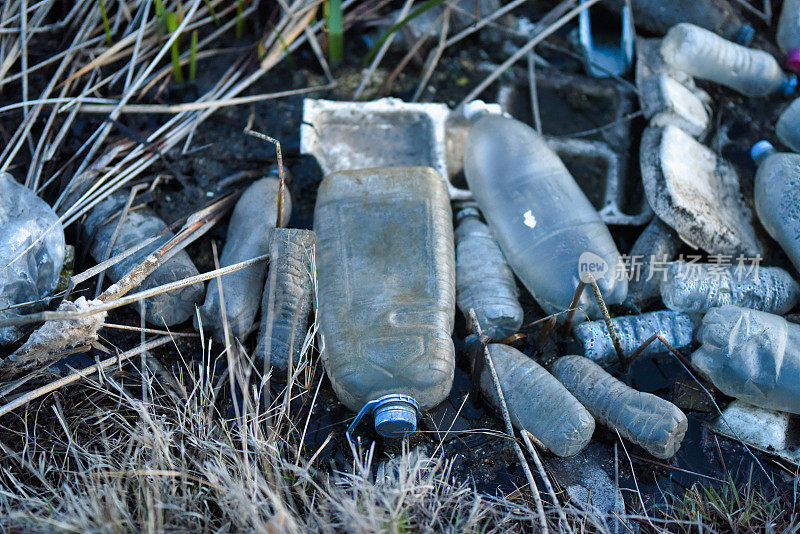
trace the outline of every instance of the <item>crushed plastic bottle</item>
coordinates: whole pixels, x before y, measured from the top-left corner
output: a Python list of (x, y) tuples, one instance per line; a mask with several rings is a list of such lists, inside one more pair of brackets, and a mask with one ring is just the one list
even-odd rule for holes
[[(612, 321), (624, 354), (628, 357), (655, 333), (661, 333), (668, 342), (676, 348), (685, 347), (691, 343), (695, 325), (689, 315), (668, 310), (661, 310), (641, 314), (616, 317)], [(618, 359), (613, 343), (603, 320), (580, 323), (574, 328), (575, 337), (583, 343), (586, 357), (602, 366), (615, 363)], [(658, 340), (654, 340), (643, 350), (642, 355), (664, 354), (669, 350)]]
[[(468, 184), (508, 262), (516, 274), (546, 312), (553, 313), (566, 310), (570, 304), (584, 267), (590, 267), (606, 302), (610, 304), (621, 303), (627, 294), (627, 277), (616, 277), (620, 255), (607, 227), (562, 162), (541, 135), (523, 123), (510, 118), (489, 115), (482, 118), (474, 125), (468, 137), (465, 158), (465, 172)], [(584, 292), (580, 305), (592, 316), (599, 316), (600, 312), (590, 292)]]
[(323, 341), (322, 358), (333, 387), (340, 400), (349, 408), (360, 413), (351, 428), (366, 414), (372, 413), (376, 431), (386, 437), (400, 437), (415, 431), (418, 407), (429, 408), (439, 404), (450, 392), (455, 367), (454, 348), (451, 336), (455, 314), (455, 266), (452, 216), (446, 182), (440, 174), (428, 167), (391, 167), (331, 173), (319, 187), (314, 218), (317, 241), (318, 322)]
[(274, 377), (280, 380), (285, 379), (298, 363), (307, 330), (308, 319), (312, 306), (313, 297), (315, 233), (308, 230), (276, 228), (272, 230), (269, 241), (268, 251), (270, 258), (270, 269), (264, 289), (261, 304), (262, 316), (255, 356), (262, 362), (265, 370), (272, 368)]
[[(16, 182), (9, 173), (0, 173), (0, 234), (3, 238), (0, 247), (0, 320), (35, 311), (30, 306), (9, 308), (16, 305), (45, 298), (55, 290), (65, 258), (65, 243), (64, 232), (56, 214), (45, 201), (40, 198), (31, 190)], [(18, 327), (2, 327), (0, 331), (0, 346), (16, 341), (24, 334)]]
[(661, 52), (665, 62), (678, 69), (698, 78), (724, 85), (750, 97), (766, 96), (779, 91), (790, 94), (795, 90), (797, 83), (797, 76), (785, 76), (775, 58), (766, 52), (745, 47), (726, 40), (710, 31), (688, 23), (681, 23), (670, 29), (662, 43)]
[[(226, 267), (267, 253), (270, 234), (276, 223), (279, 180), (269, 176), (255, 182), (246, 189), (237, 202), (229, 223), (225, 244), (219, 259), (220, 267)], [(255, 321), (268, 264), (264, 262), (221, 276), (220, 281), (222, 286), (228, 325), (231, 336), (237, 338), (245, 336)], [(218, 284), (215, 279), (208, 284), (204, 305), (199, 309), (203, 328), (209, 331), (216, 340), (222, 340), (224, 335)], [(291, 198), (288, 189), (284, 187), (282, 218), (285, 225), (291, 213)], [(199, 328), (200, 323), (196, 314), (194, 318), (195, 328)]]
[[(558, 380), (533, 360), (513, 347), (501, 344), (489, 344), (488, 348), (493, 360), (509, 413), (510, 418), (515, 427), (526, 430), (554, 454), (564, 457), (575, 455), (587, 445), (591, 439), (595, 426), (593, 417)], [(492, 404), (499, 409), (499, 401), (488, 365), (481, 370), (480, 385), (482, 392)]]
[(784, 54), (786, 54), (786, 65), (788, 69), (796, 72), (800, 71), (800, 0), (784, 0), (782, 10), (779, 18), (776, 36), (776, 42)]
[(795, 152), (800, 152), (800, 98), (793, 101), (780, 115), (775, 128), (776, 134), (780, 141)]
[(779, 243), (795, 267), (800, 271), (800, 154), (777, 153), (770, 143), (762, 140), (751, 149), (751, 154), (758, 167), (754, 187), (754, 203), (759, 219), (771, 237)]
[[(736, 11), (727, 0), (674, 0), (667, 2), (660, 0), (630, 0), (636, 25), (654, 33), (662, 35), (666, 33), (675, 25), (681, 23), (690, 23), (704, 28), (722, 36), (726, 39), (742, 44), (746, 46), (751, 42), (755, 34), (754, 28), (745, 22), (737, 15)], [(609, 0), (604, 3), (616, 11), (621, 11), (626, 4), (625, 0)]]
[(684, 413), (672, 403), (652, 394), (636, 391), (615, 378), (589, 359), (581, 356), (563, 356), (556, 361), (552, 369), (553, 374), (586, 408), (599, 422), (618, 431), (621, 436), (639, 445), (655, 457), (664, 459), (674, 456), (680, 446), (688, 427), (688, 421)]
[(800, 325), (790, 323), (780, 316), (750, 309), (733, 306), (725, 306), (711, 309), (705, 316), (697, 336), (702, 346), (692, 354), (692, 364), (723, 393), (759, 407), (800, 414)]
[(467, 317), (470, 309), (474, 310), (483, 334), (493, 339), (502, 339), (517, 332), (521, 326), (523, 319), (523, 311), (518, 299), (519, 294), (513, 274), (488, 226), (480, 220), (480, 213), (476, 208), (466, 207), (457, 214), (457, 226), (455, 232), (456, 254), (456, 295), (459, 308)]
[(726, 305), (732, 305), (750, 308), (771, 313), (781, 314), (788, 313), (800, 299), (800, 285), (783, 269), (776, 267), (754, 267), (700, 263), (672, 262), (669, 266), (660, 287), (663, 302), (670, 309), (681, 312), (694, 313), (705, 313), (711, 308)]
[[(108, 247), (119, 223), (118, 217), (126, 203), (129, 195), (127, 191), (122, 190), (112, 194), (93, 208), (84, 223), (84, 227), (91, 238), (90, 253), (96, 261), (102, 262), (131, 248), (165, 230), (168, 226), (148, 207), (129, 211), (108, 256)], [(145, 300), (145, 320), (156, 326), (171, 326), (184, 322), (194, 314), (196, 305), (203, 297), (204, 287), (201, 282), (180, 289), (163, 293)], [(142, 291), (200, 274), (186, 251), (181, 250), (165, 262), (142, 282), (137, 290)], [(108, 277), (116, 282), (138, 265), (150, 254), (170, 240), (175, 235), (167, 231), (158, 239), (107, 269)], [(137, 302), (130, 306), (139, 313), (140, 307)]]
[[(631, 259), (631, 278), (628, 284), (628, 294), (626, 305), (637, 308), (648, 304), (659, 296), (659, 287), (664, 274), (659, 266), (674, 259), (681, 245), (681, 242), (675, 231), (655, 216), (650, 223), (642, 232), (634, 244), (629, 255)], [(637, 262), (635, 268), (633, 262)]]

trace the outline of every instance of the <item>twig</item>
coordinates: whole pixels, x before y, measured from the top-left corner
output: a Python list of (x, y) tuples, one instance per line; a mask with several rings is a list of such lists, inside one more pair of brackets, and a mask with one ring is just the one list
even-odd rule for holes
[(581, 280), (575, 290), (564, 325), (564, 332), (568, 333), (571, 329), (574, 317), (576, 311), (581, 297), (584, 291), (587, 283)]
[(421, 96), (424, 89), (427, 85), (441, 57), (445, 47), (445, 39), (449, 30), (450, 24), (450, 20), (452, 9), (448, 6), (443, 15), (443, 20), (440, 37), (437, 47), (430, 53), (423, 76), (412, 98), (412, 102), (417, 102)]
[(283, 215), (283, 201), (285, 182), (281, 146), (279, 140), (262, 133), (254, 131), (250, 128), (250, 123), (243, 131), (248, 135), (267, 141), (275, 145), (278, 166), (279, 178), (279, 186), (277, 204), (277, 208), (276, 227), (280, 228), (284, 226)]
[(564, 529), (568, 532), (572, 532), (572, 529), (568, 522), (563, 510), (559, 502), (552, 485), (536, 450), (530, 438), (532, 436), (527, 430), (523, 429), (520, 433), (524, 443), (537, 468), (539, 474), (543, 481), (544, 486), (551, 498), (556, 509)]
[(529, 51), (527, 58), (528, 68), (529, 86), (533, 119), (536, 130), (541, 136), (542, 132), (542, 125), (540, 113), (537, 89), (535, 65), (534, 55), (532, 51)]

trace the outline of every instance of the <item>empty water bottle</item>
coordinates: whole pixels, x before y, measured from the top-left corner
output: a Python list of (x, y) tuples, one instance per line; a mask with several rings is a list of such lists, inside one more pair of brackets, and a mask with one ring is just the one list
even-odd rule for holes
[(599, 422), (618, 431), (621, 436), (639, 445), (657, 458), (670, 458), (676, 453), (680, 446), (688, 427), (688, 421), (684, 413), (672, 403), (654, 395), (636, 391), (615, 378), (589, 359), (579, 356), (565, 356), (558, 359), (552, 367), (553, 374), (587, 409)]
[(776, 34), (776, 41), (781, 50), (786, 54), (786, 67), (796, 72), (800, 70), (800, 0), (784, 0)]
[(667, 34), (662, 43), (661, 52), (664, 59), (671, 66), (698, 78), (712, 81), (724, 85), (751, 97), (765, 96), (781, 90), (788, 94), (794, 91), (798, 79), (794, 75), (790, 77), (785, 76), (775, 58), (766, 52), (745, 47), (726, 40), (710, 31), (688, 23), (682, 23), (673, 27)]
[(793, 101), (780, 115), (775, 127), (777, 138), (794, 152), (800, 152), (800, 98)]
[(751, 154), (758, 166), (754, 187), (754, 202), (759, 219), (772, 238), (779, 243), (795, 267), (800, 271), (800, 154), (777, 153), (770, 143), (762, 140), (751, 149)]
[(800, 325), (790, 323), (780, 316), (736, 306), (725, 306), (711, 309), (705, 316), (697, 336), (702, 345), (692, 356), (692, 364), (723, 393), (759, 407), (800, 414)]
[(345, 406), (360, 413), (353, 425), (366, 414), (371, 413), (378, 433), (388, 437), (399, 437), (415, 431), (418, 407), (430, 408), (442, 401), (450, 391), (455, 366), (452, 333), (455, 311), (455, 267), (452, 217), (446, 182), (440, 174), (428, 167), (391, 167), (332, 173), (325, 178), (319, 188), (314, 218), (317, 241), (318, 322), (323, 341), (322, 358), (334, 390)]
[[(749, 44), (755, 33), (754, 28), (746, 23), (737, 15), (735, 10), (727, 0), (674, 0), (667, 2), (660, 0), (630, 0), (636, 25), (656, 34), (664, 34), (673, 26), (680, 23), (690, 23), (707, 29), (721, 35), (725, 38), (745, 45)], [(603, 2), (619, 12), (626, 3), (625, 0), (612, 0)]]
[[(622, 316), (611, 319), (623, 352), (627, 357), (636, 350), (654, 334), (659, 333), (675, 348), (680, 348), (691, 344), (694, 330), (694, 323), (688, 315), (667, 310), (661, 310), (638, 315)], [(576, 338), (582, 342), (586, 357), (601, 365), (609, 365), (619, 360), (606, 325), (604, 321), (592, 321), (578, 324), (574, 330)], [(668, 350), (660, 340), (654, 340), (643, 350), (642, 355), (665, 354)]]
[[(548, 449), (558, 456), (571, 456), (576, 454), (588, 444), (592, 436), (595, 425), (593, 417), (556, 378), (530, 358), (516, 349), (502, 344), (489, 344), (488, 349), (491, 354), (511, 420), (515, 427), (526, 430)], [(499, 409), (500, 403), (488, 366), (483, 366), (480, 377), (480, 385), (482, 392), (493, 405)]]
[(461, 210), (456, 216), (458, 224), (455, 231), (456, 253), (456, 291), (458, 307), (467, 317), (470, 309), (474, 310), (479, 324), (483, 333), (493, 339), (502, 339), (517, 332), (522, 324), (523, 311), (518, 299), (518, 292), (514, 276), (488, 226), (481, 221), (479, 212), (476, 208), (468, 207)]
[[(542, 136), (525, 124), (510, 118), (489, 115), (482, 118), (474, 125), (468, 137), (465, 158), (465, 172), (468, 184), (508, 262), (518, 277), (548, 314), (566, 310), (570, 304), (584, 267), (590, 267), (607, 304), (621, 303), (627, 294), (627, 277), (617, 276), (620, 255), (606, 225), (561, 161)], [(581, 305), (592, 316), (599, 316), (600, 312), (591, 294), (588, 290), (582, 295)]]
[(261, 304), (262, 315), (255, 356), (261, 360), (265, 371), (272, 367), (274, 376), (281, 380), (288, 377), (298, 363), (306, 334), (309, 314), (311, 310), (313, 297), (315, 232), (307, 230), (275, 228), (271, 233), (268, 250), (270, 258), (269, 274), (264, 288)]
[[(64, 232), (56, 214), (45, 201), (38, 197), (33, 191), (16, 182), (9, 173), (0, 173), (0, 236), (4, 236), (0, 245), (0, 320), (33, 311), (36, 307), (10, 307), (44, 298), (51, 294), (56, 288), (65, 258), (65, 243)], [(23, 335), (23, 331), (16, 327), (2, 327), (0, 331), (0, 346), (13, 342)]]
[[(120, 226), (119, 218), (130, 194), (126, 191), (112, 194), (93, 208), (84, 223), (84, 227), (93, 240), (89, 250), (96, 261), (101, 262), (138, 245), (143, 241), (161, 233), (159, 238), (107, 269), (108, 275), (113, 281), (117, 281), (142, 262), (145, 258), (172, 238), (173, 234), (166, 230), (167, 226), (157, 215), (147, 208), (130, 210)], [(145, 300), (145, 318), (149, 323), (159, 326), (172, 326), (185, 321), (194, 314), (196, 304), (202, 299), (204, 287), (201, 282), (175, 290), (163, 293)], [(143, 281), (138, 289), (142, 291), (199, 274), (186, 251), (181, 250), (166, 261)], [(109, 246), (119, 225), (119, 232), (109, 252)], [(140, 308), (137, 302), (131, 306), (139, 313)]]
[(717, 264), (672, 262), (668, 268), (661, 286), (661, 294), (664, 304), (672, 310), (691, 313), (704, 313), (714, 307), (729, 305), (741, 306), (771, 313), (784, 314), (791, 310), (800, 298), (800, 287), (786, 270), (776, 267), (747, 267), (743, 265), (723, 265)]
[(659, 266), (674, 259), (680, 247), (681, 242), (675, 231), (663, 222), (658, 217), (654, 217), (635, 242), (630, 252), (631, 268), (626, 304), (631, 307), (639, 307), (647, 304), (659, 296), (659, 286), (663, 276), (663, 271)]
[[(242, 194), (235, 207), (229, 223), (226, 240), (219, 262), (224, 267), (266, 254), (270, 234), (276, 223), (279, 185), (279, 180), (275, 178), (264, 178), (250, 185)], [(237, 338), (243, 337), (254, 323), (259, 304), (267, 267), (266, 261), (220, 277), (230, 335)], [(203, 328), (209, 330), (216, 340), (221, 340), (224, 334), (218, 282), (213, 279), (208, 285), (205, 301), (200, 310)], [(284, 224), (288, 221), (291, 211), (291, 199), (288, 189), (284, 188), (282, 218)], [(198, 316), (194, 315), (195, 328), (199, 327)]]

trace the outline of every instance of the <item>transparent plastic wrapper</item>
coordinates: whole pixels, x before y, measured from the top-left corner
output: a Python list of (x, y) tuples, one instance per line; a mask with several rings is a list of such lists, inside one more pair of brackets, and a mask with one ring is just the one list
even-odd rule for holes
[[(474, 125), (468, 137), (465, 158), (465, 174), (470, 188), (509, 265), (547, 314), (568, 309), (584, 267), (590, 266), (605, 300), (609, 304), (621, 303), (627, 295), (627, 278), (616, 276), (620, 255), (606, 225), (557, 155), (537, 132), (519, 121), (501, 116), (485, 116)], [(585, 292), (580, 303), (590, 316), (599, 317), (600, 312), (590, 292)]]
[(794, 152), (800, 152), (800, 98), (793, 101), (780, 115), (775, 127), (776, 134), (780, 141)]
[(786, 54), (786, 67), (796, 72), (800, 69), (800, 0), (784, 0), (778, 23), (776, 35), (776, 42), (784, 54)]
[(298, 363), (307, 330), (309, 314), (312, 308), (314, 273), (314, 259), (316, 236), (314, 232), (308, 230), (275, 228), (271, 233), (268, 250), (270, 257), (269, 275), (264, 286), (261, 304), (262, 316), (255, 356), (262, 361), (264, 370), (273, 369), (273, 377), (283, 380)]
[(660, 288), (662, 299), (665, 305), (672, 310), (690, 313), (704, 313), (715, 306), (732, 305), (750, 308), (771, 313), (783, 314), (789, 312), (797, 303), (800, 298), (800, 285), (783, 269), (776, 267), (769, 267), (738, 265), (724, 265), (708, 263), (692, 263), (672, 262), (667, 269)]
[(698, 338), (702, 345), (692, 356), (692, 364), (723, 393), (759, 407), (800, 414), (800, 330), (800, 325), (790, 323), (781, 316), (732, 305), (711, 309), (705, 316), (698, 332)]
[[(722, 36), (726, 39), (746, 45), (750, 43), (755, 33), (754, 28), (743, 21), (737, 14), (731, 3), (726, 0), (673, 0), (669, 2), (662, 0), (631, 0), (634, 20), (637, 26), (644, 28), (651, 32), (662, 35), (668, 32), (672, 26), (681, 23), (690, 23), (704, 28)], [(604, 4), (619, 12), (625, 4), (625, 0), (609, 0)]]
[(772, 238), (779, 243), (796, 269), (800, 270), (800, 154), (777, 153), (768, 142), (762, 141), (753, 146), (751, 153), (758, 166), (754, 187), (754, 203), (759, 220)]
[[(694, 324), (690, 316), (670, 310), (661, 310), (635, 315), (615, 317), (612, 321), (624, 354), (628, 356), (655, 333), (660, 333), (677, 349), (691, 344), (694, 330)], [(609, 365), (619, 361), (604, 320), (580, 323), (574, 328), (575, 337), (583, 343), (586, 357), (601, 365)], [(643, 350), (642, 355), (665, 354), (668, 350), (659, 340), (655, 340)]]
[[(493, 360), (512, 423), (519, 429), (527, 430), (550, 451), (563, 457), (575, 455), (589, 443), (595, 427), (594, 419), (590, 414), (560, 382), (533, 360), (513, 347), (500, 344), (489, 344), (488, 348)], [(498, 410), (500, 405), (488, 365), (481, 370), (480, 386), (483, 393)]]
[(317, 234), (317, 276), (318, 322), (323, 341), (322, 358), (333, 387), (340, 400), (351, 410), (360, 411), (358, 418), (371, 412), (378, 433), (388, 437), (399, 437), (415, 431), (418, 406), (429, 408), (438, 404), (450, 393), (455, 365), (454, 348), (451, 336), (455, 314), (455, 266), (452, 216), (446, 182), (440, 174), (428, 167), (391, 167), (332, 173), (325, 178), (319, 188), (313, 225)]
[[(627, 305), (639, 307), (647, 304), (660, 296), (659, 287), (664, 274), (661, 265), (674, 259), (681, 245), (681, 241), (674, 230), (664, 223), (656, 216), (642, 232), (632, 247), (630, 254), (632, 265), (628, 287)], [(637, 262), (637, 268), (633, 268), (633, 262)]]
[(584, 406), (599, 422), (618, 431), (621, 436), (639, 445), (655, 457), (663, 459), (673, 457), (679, 448), (688, 428), (688, 421), (684, 413), (670, 402), (651, 394), (636, 391), (615, 378), (589, 359), (581, 356), (565, 356), (558, 359), (553, 366), (552, 373)]
[(488, 226), (480, 220), (480, 214), (477, 209), (468, 207), (457, 213), (457, 226), (455, 232), (456, 254), (456, 293), (458, 306), (464, 315), (468, 316), (470, 308), (474, 310), (483, 334), (493, 339), (501, 339), (518, 332), (523, 320), (523, 311), (518, 299), (519, 295), (514, 276)]
[(779, 91), (789, 94), (794, 91), (797, 81), (795, 77), (785, 77), (776, 59), (766, 52), (745, 47), (729, 41), (710, 31), (688, 23), (681, 23), (670, 29), (662, 43), (661, 52), (664, 59), (668, 64), (693, 76), (726, 86), (750, 97), (766, 96)]
[[(84, 223), (84, 227), (91, 238), (90, 253), (98, 263), (136, 246), (166, 229), (167, 225), (149, 208), (130, 210), (120, 226), (119, 217), (129, 197), (128, 191), (117, 191), (93, 208)], [(203, 297), (204, 287), (201, 282), (179, 289), (163, 293), (145, 300), (145, 320), (151, 324), (158, 326), (171, 326), (184, 322), (194, 314), (196, 305)], [(182, 250), (164, 262), (137, 287), (139, 292), (199, 274), (186, 251)], [(158, 239), (107, 269), (106, 273), (115, 283), (175, 235), (166, 230)], [(119, 232), (108, 255), (108, 247), (119, 225)], [(140, 313), (139, 303), (134, 303), (131, 308)]]
[[(243, 192), (234, 209), (228, 227), (226, 239), (219, 261), (221, 267), (232, 265), (267, 253), (269, 237), (277, 219), (277, 208), (280, 183), (274, 176), (255, 181)], [(255, 321), (266, 274), (267, 263), (263, 262), (220, 277), (223, 290), (228, 325), (231, 337), (240, 338), (245, 336)], [(215, 340), (222, 340), (224, 335), (218, 284), (216, 280), (211, 280), (208, 285), (204, 303), (200, 310), (203, 328), (211, 333)], [(283, 224), (287, 224), (291, 213), (291, 198), (288, 189), (284, 187), (282, 218)], [(196, 314), (193, 319), (197, 329), (200, 325)]]
[[(0, 173), (0, 235), (2, 239), (0, 246), (0, 320), (35, 311), (30, 306), (7, 309), (12, 306), (45, 298), (55, 290), (64, 261), (65, 253), (65, 243), (64, 232), (56, 214), (45, 201), (40, 198), (31, 190), (16, 182), (9, 173)], [(0, 327), (0, 346), (16, 341), (24, 334), (18, 327)]]

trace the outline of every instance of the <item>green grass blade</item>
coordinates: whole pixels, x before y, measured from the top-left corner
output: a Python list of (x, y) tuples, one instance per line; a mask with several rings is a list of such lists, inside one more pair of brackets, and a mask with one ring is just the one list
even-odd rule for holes
[(218, 26), (221, 24), (210, 1), (211, 0), (204, 0), (205, 5), (209, 12), (215, 24)]
[[(171, 46), (171, 54), (173, 74), (177, 83), (183, 84), (184, 82), (179, 59), (180, 54), (179, 45), (179, 39), (175, 39)], [(170, 12), (166, 14), (167, 28), (168, 32), (171, 34), (177, 30), (178, 24), (176, 16), (174, 13)]]
[(197, 30), (194, 30), (191, 35), (190, 49), (189, 72), (189, 78), (190, 82), (194, 82), (196, 78), (197, 49), (198, 41), (198, 34)]
[(342, 4), (341, 0), (328, 0), (324, 5), (324, 13), (328, 35), (328, 55), (332, 63), (339, 62), (343, 56), (343, 31)]
[(243, 10), (244, 12), (244, 0), (237, 0), (236, 11), (236, 16), (235, 31), (236, 39), (241, 39), (243, 35), (244, 25)]
[(400, 29), (411, 20), (431, 9), (445, 2), (447, 0), (427, 0), (403, 19), (391, 27), (370, 49), (364, 59), (364, 63), (367, 64), (373, 59), (381, 47), (389, 38), (393, 34)]
[(112, 39), (109, 22), (105, 5), (104, 0), (98, 0), (101, 12), (102, 20), (107, 43), (110, 45), (112, 44)]

